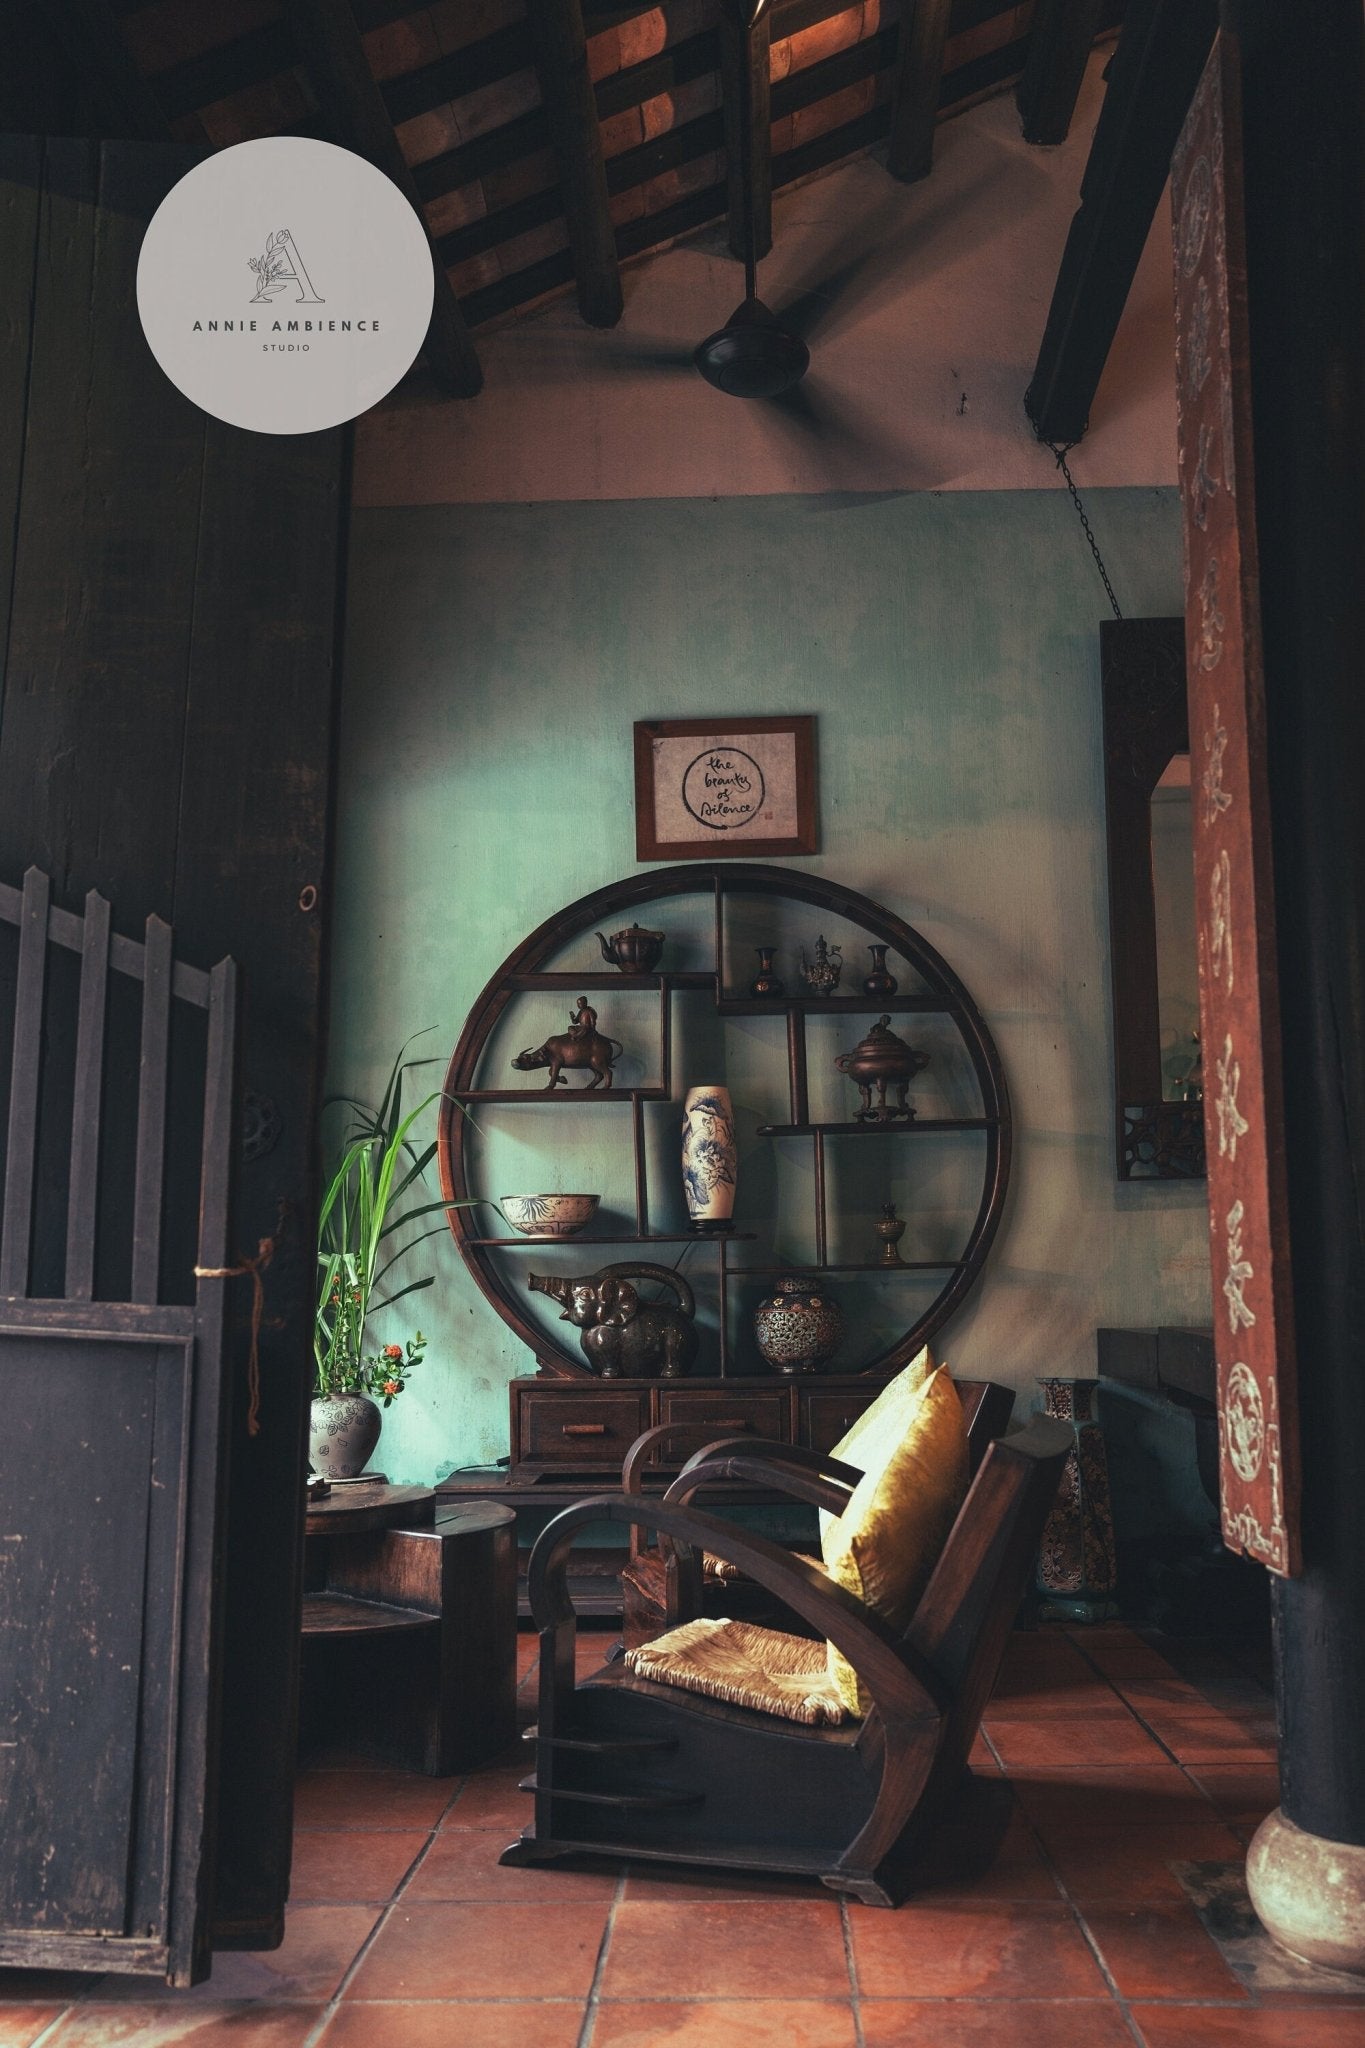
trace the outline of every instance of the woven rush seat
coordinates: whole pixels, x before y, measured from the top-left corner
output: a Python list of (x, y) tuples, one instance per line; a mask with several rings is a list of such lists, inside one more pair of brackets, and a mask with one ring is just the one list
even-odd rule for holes
[(836, 1726), (853, 1719), (830, 1675), (825, 1643), (735, 1620), (703, 1617), (681, 1624), (655, 1640), (627, 1651), (624, 1662), (633, 1675), (810, 1726)]

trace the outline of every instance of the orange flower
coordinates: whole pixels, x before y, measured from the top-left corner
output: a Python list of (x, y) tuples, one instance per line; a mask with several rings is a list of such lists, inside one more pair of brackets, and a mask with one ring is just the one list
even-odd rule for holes
[(397, 1360), (401, 1359), (403, 1355), (401, 1346), (394, 1344), (383, 1346), (383, 1356), (390, 1359)]
[(383, 1383), (383, 1393), (391, 1397), (396, 1395), (403, 1389), (400, 1381), (391, 1379)]

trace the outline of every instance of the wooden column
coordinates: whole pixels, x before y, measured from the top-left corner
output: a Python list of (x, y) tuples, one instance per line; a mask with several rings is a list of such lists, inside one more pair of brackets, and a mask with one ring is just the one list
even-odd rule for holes
[(908, 183), (927, 176), (932, 168), (933, 139), (951, 10), (949, 0), (905, 0), (899, 31), (898, 55), (893, 90), (891, 123), (887, 167), (894, 176)]
[(1209, 50), (1216, 23), (1215, 0), (1131, 0), (1110, 66), (1108, 83), (1081, 186), (1081, 202), (1068, 234), (1035, 370), (1025, 397), (1025, 407), (1039, 440), (1070, 445), (1084, 435), (1092, 402), (1168, 176), (1170, 158)]
[(610, 210), (601, 135), (587, 53), (581, 0), (540, 0), (528, 10), (542, 95), (563, 190), (580, 311), (587, 324), (610, 328), (621, 318), (624, 301)]
[[(33, 862), (54, 875), (54, 901), (77, 910), (92, 886), (113, 901), (119, 931), (138, 938), (150, 913), (173, 922), (181, 950), (200, 961), (231, 953), (243, 967), (241, 1074), (254, 1111), (241, 1135), (230, 1249), (254, 1251), (260, 1236), (281, 1234), (260, 1330), (261, 1431), (246, 1429), (250, 1286), (230, 1283), (227, 1376), (233, 1450), (227, 1514), (221, 1743), (225, 1772), (215, 1882), (218, 1941), (262, 1948), (280, 1937), (288, 1882), (306, 1421), (311, 1363), (314, 1112), (328, 859), (328, 806), (348, 477), (345, 431), (289, 436), (245, 433), (200, 413), (160, 373), (139, 330), (134, 293), (137, 252), (150, 214), (199, 153), (165, 145), (7, 139), (0, 146), (0, 251), (9, 293), (0, 348), (0, 877), (15, 883)], [(48, 1151), (65, 1137), (56, 1124), (39, 1140), (35, 1208), (44, 1264), (36, 1291), (59, 1292), (66, 1209)], [(107, 1159), (136, 1144), (135, 1106), (106, 1100), (102, 1149)], [(168, 1231), (193, 1234), (196, 1202), (172, 1185)], [(172, 1123), (192, 1064), (173, 1055), (168, 1115)], [(110, 1033), (128, 1028), (115, 1004)]]
[[(1322, 1914), (1333, 1843), (1356, 1872), (1355, 1961), (1339, 1948), (1335, 1960), (1365, 1970), (1365, 1747), (1360, 1739), (1365, 1673), (1365, 1242), (1361, 1210), (1365, 1157), (1365, 811), (1359, 788), (1365, 725), (1359, 661), (1365, 641), (1365, 535), (1362, 169), (1362, 22), (1358, 0), (1322, 0), (1309, 22), (1271, 0), (1241, 0), (1224, 14), (1241, 39), (1247, 266), (1271, 822), (1284, 1045), (1284, 1134), (1300, 1392), (1303, 1573), (1273, 1582), (1284, 1820), (1316, 1846), (1318, 1879), (1303, 1907)], [(1258, 1839), (1248, 1870), (1264, 1918), (1283, 1841)], [(1300, 1947), (1303, 1933), (1271, 1926)]]
[(766, 10), (749, 26), (753, 5), (733, 2), (721, 8), (720, 39), (727, 179), (729, 247), (734, 255), (743, 258), (746, 252), (746, 192), (751, 206), (755, 260), (761, 260), (772, 247), (772, 177), (770, 67), (770, 14)]
[(1041, 0), (1035, 13), (1024, 70), (1015, 92), (1025, 141), (1035, 144), (1058, 145), (1066, 139), (1091, 48), (1099, 29), (1102, 0)]

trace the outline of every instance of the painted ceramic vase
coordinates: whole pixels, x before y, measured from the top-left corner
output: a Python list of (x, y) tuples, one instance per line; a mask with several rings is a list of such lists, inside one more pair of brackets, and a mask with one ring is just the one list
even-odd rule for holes
[(364, 1470), (378, 1442), (381, 1429), (381, 1415), (377, 1404), (364, 1394), (352, 1393), (316, 1398), (311, 1402), (309, 1455), (313, 1471), (327, 1479), (357, 1478)]
[(833, 1356), (844, 1336), (844, 1314), (838, 1302), (825, 1291), (818, 1280), (809, 1276), (789, 1276), (778, 1281), (775, 1292), (760, 1303), (754, 1314), (755, 1337), (760, 1354), (775, 1371), (789, 1375), (817, 1372)]
[(732, 1108), (728, 1091), (721, 1085), (704, 1085), (690, 1089), (685, 1099), (682, 1129), (682, 1172), (684, 1191), (691, 1226), (697, 1230), (717, 1230), (729, 1228), (735, 1200), (737, 1160)]
[(1075, 1437), (1041, 1540), (1037, 1576), (1040, 1618), (1082, 1622), (1106, 1619), (1118, 1614), (1116, 1552), (1104, 1438), (1091, 1409), (1097, 1383), (1094, 1379), (1039, 1378), (1046, 1415), (1071, 1424)]

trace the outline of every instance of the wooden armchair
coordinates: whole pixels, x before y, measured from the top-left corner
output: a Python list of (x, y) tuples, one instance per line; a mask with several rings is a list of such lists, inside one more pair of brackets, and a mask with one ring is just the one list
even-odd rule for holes
[[(663, 1423), (636, 1437), (622, 1465), (622, 1490), (629, 1498), (644, 1500), (648, 1478), (657, 1473), (653, 1458), (693, 1443), (699, 1446), (682, 1470), (691, 1472), (701, 1461), (729, 1458), (731, 1479), (752, 1478), (766, 1486), (769, 1468), (818, 1478), (837, 1490), (822, 1495), (818, 1504), (838, 1514), (861, 1475), (857, 1468), (823, 1453), (743, 1434), (708, 1440), (706, 1424)], [(680, 1605), (678, 1571), (672, 1545), (665, 1536), (649, 1543), (640, 1524), (632, 1524), (622, 1576), (623, 1643), (629, 1649), (660, 1635), (686, 1618)], [(777, 1606), (770, 1592), (745, 1575), (733, 1574), (709, 1552), (703, 1560), (700, 1612), (753, 1620), (773, 1620)], [(975, 1476), (991, 1441), (1002, 1434), (1009, 1421), (1015, 1397), (1010, 1388), (988, 1381), (954, 1381), (967, 1423), (969, 1468)], [(764, 1474), (750, 1473), (754, 1460), (763, 1461)]]
[[(527, 1736), (535, 1742), (534, 1821), (500, 1860), (527, 1864), (579, 1852), (811, 1875), (870, 1904), (895, 1905), (903, 1895), (914, 1846), (959, 1784), (1072, 1439), (1066, 1425), (1038, 1418), (1016, 1437), (991, 1442), (912, 1619), (899, 1633), (811, 1562), (689, 1504), (697, 1489), (719, 1478), (755, 1478), (799, 1501), (838, 1510), (849, 1482), (809, 1468), (784, 1445), (781, 1465), (749, 1444), (695, 1461), (658, 1501), (613, 1494), (574, 1504), (546, 1527), (531, 1554), (529, 1594), (540, 1636), (539, 1723)], [(620, 1662), (575, 1683), (575, 1618), (566, 1577), (576, 1531), (602, 1520), (653, 1530), (673, 1544), (683, 1615), (700, 1614), (702, 1553), (731, 1561), (844, 1653), (873, 1703), (866, 1718), (839, 1726), (809, 1726), (636, 1677)]]

